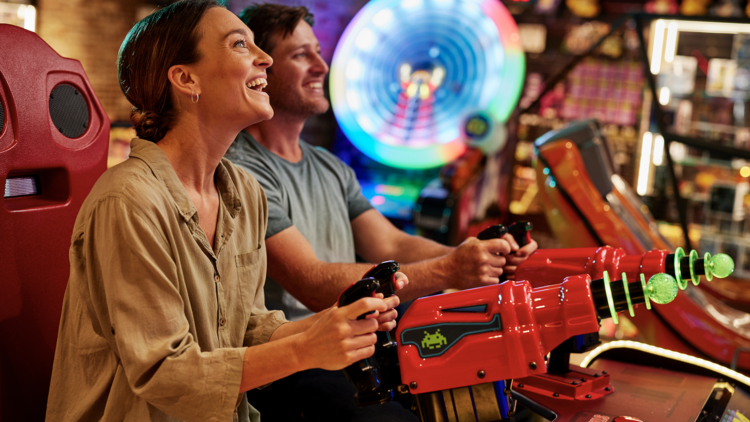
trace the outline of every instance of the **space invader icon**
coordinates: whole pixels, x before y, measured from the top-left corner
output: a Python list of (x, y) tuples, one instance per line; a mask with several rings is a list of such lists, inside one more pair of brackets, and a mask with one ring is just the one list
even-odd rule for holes
[(440, 329), (437, 329), (436, 333), (431, 335), (426, 331), (424, 331), (425, 335), (421, 343), (421, 347), (424, 348), (426, 347), (430, 349), (439, 348), (444, 344), (447, 344), (447, 339), (440, 333)]

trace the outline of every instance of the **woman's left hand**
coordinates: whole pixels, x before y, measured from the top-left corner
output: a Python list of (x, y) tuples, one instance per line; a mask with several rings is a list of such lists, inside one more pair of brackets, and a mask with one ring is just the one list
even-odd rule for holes
[[(395, 308), (400, 304), (400, 300), (397, 295), (393, 295), (384, 299), (388, 307), (387, 311), (379, 313), (377, 319), (379, 324), (378, 331), (392, 331), (396, 326), (396, 320), (398, 313)], [(395, 290), (400, 290), (408, 285), (409, 281), (406, 275), (398, 271), (395, 275), (396, 283)], [(383, 294), (377, 294), (376, 297), (383, 298)]]

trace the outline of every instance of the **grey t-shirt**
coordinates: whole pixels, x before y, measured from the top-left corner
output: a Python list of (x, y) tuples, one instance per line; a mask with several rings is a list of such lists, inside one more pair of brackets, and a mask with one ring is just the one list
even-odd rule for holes
[[(229, 149), (225, 157), (247, 170), (258, 180), (265, 191), (268, 202), (268, 224), (266, 234), (266, 240), (293, 225), (301, 232), (310, 244), (319, 260), (330, 263), (355, 263), (355, 249), (351, 221), (372, 207), (361, 192), (361, 188), (352, 169), (328, 151), (300, 141), (303, 156), (300, 162), (292, 163), (276, 155), (261, 145), (247, 131), (242, 131)], [(298, 320), (314, 314), (271, 278), (267, 278), (265, 287), (266, 307), (270, 310), (283, 310), (288, 320)]]

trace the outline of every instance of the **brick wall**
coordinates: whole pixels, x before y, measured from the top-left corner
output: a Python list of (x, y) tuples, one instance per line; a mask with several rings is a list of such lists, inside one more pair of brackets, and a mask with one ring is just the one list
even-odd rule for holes
[(54, 49), (62, 56), (79, 60), (84, 68), (96, 94), (112, 122), (129, 121), (131, 106), (121, 92), (118, 84), (116, 64), (117, 53), (121, 43), (135, 21), (138, 8), (143, 2), (142, 0), (38, 0), (38, 10), (37, 33)]

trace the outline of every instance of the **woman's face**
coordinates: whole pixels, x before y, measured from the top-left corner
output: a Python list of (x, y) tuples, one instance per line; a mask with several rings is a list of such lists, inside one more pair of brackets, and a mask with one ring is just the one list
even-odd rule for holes
[(191, 66), (199, 79), (200, 98), (199, 103), (202, 120), (212, 119), (217, 123), (230, 126), (233, 130), (236, 125), (241, 130), (260, 121), (270, 119), (273, 115), (268, 96), (263, 90), (267, 82), (266, 68), (272, 64), (272, 58), (255, 45), (253, 34), (245, 24), (231, 12), (223, 8), (215, 7), (208, 10), (200, 21), (197, 29), (202, 34), (198, 46), (202, 58)]

